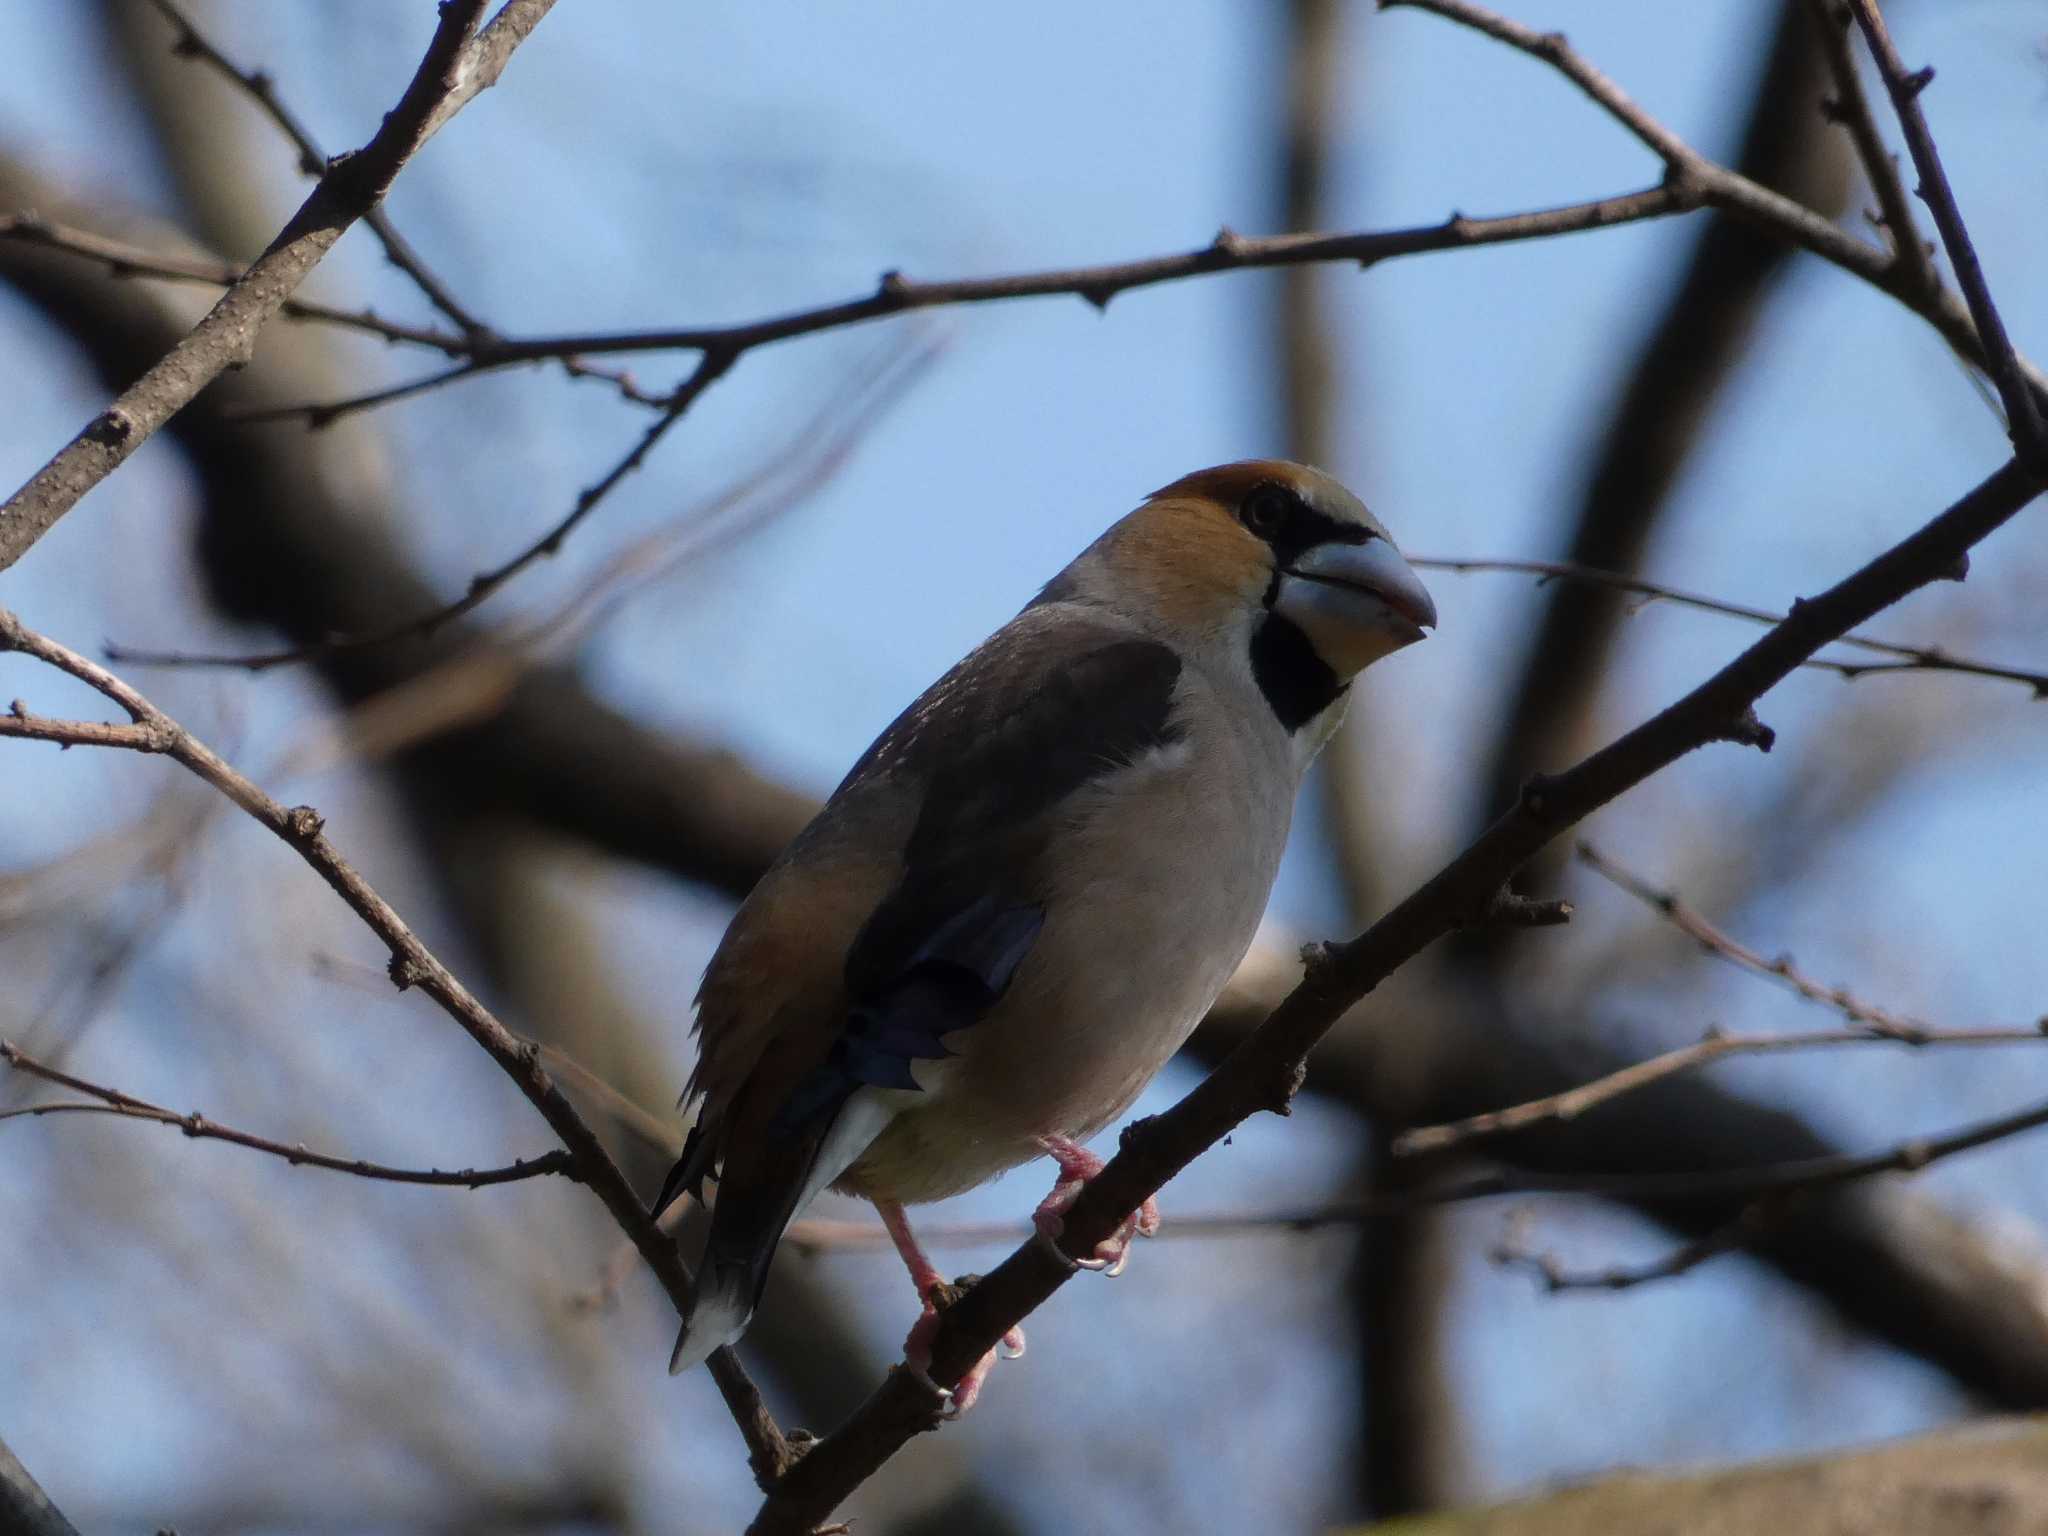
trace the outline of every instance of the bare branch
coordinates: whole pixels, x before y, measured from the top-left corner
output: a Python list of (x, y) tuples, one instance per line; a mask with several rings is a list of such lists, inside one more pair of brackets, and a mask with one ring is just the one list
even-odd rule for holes
[(471, 58), (468, 40), (486, 0), (445, 0), (433, 38), (401, 100), (361, 151), (331, 164), (305, 202), (259, 259), (190, 332), (0, 507), (0, 570), (9, 567), (73, 506), (224, 370), (250, 359), (258, 332), (351, 224), (381, 201), (394, 179), (442, 120), (442, 106), (480, 87), (464, 74)]
[(1917, 190), (1930, 209), (1983, 346), (1986, 366), (2003, 402), (2016, 455), (2044, 484), (2048, 484), (2048, 433), (2031, 380), (2013, 346), (1996, 307), (1918, 99), (1935, 75), (1931, 67), (1909, 74), (1894, 45), (1876, 0), (1848, 0), (1884, 81), (1920, 179)]
[(1735, 940), (1687, 904), (1676, 893), (1656, 887), (1596, 850), (1589, 842), (1581, 840), (1575, 850), (1579, 861), (1653, 909), (1709, 952), (1750, 973), (1781, 984), (1807, 1000), (1836, 1011), (1871, 1035), (1911, 1045), (1930, 1044), (1947, 1033), (1938, 1027), (1862, 1001), (1843, 988), (1826, 986), (1798, 969), (1789, 955), (1768, 958)]
[[(39, 246), (101, 264), (112, 277), (151, 279), (227, 288), (243, 280), (248, 268), (217, 258), (154, 250), (52, 220), (35, 211), (0, 215), (0, 239)], [(468, 343), (457, 333), (385, 320), (366, 310), (358, 312), (289, 297), (278, 310), (286, 318), (320, 323), (373, 335), (389, 341), (426, 347), (457, 357), (464, 355)]]
[[(249, 96), (294, 145), (298, 152), (298, 169), (309, 178), (320, 178), (329, 167), (329, 159), (309, 130), (286, 105), (267, 71), (241, 68), (204, 37), (173, 0), (151, 0), (155, 8), (175, 30), (174, 53), (202, 62)], [(406, 274), (432, 304), (471, 337), (489, 330), (463, 307), (397, 229), (381, 207), (371, 207), (362, 218), (378, 239), (390, 264)]]
[(1524, 1241), (1520, 1222), (1511, 1223), (1509, 1232), (1489, 1250), (1489, 1258), (1502, 1268), (1521, 1268), (1533, 1274), (1549, 1292), (1594, 1290), (1615, 1291), (1681, 1275), (1722, 1254), (1735, 1251), (1764, 1234), (1777, 1211), (1773, 1206), (1760, 1203), (1744, 1207), (1735, 1219), (1671, 1249), (1654, 1261), (1634, 1266), (1617, 1265), (1595, 1270), (1572, 1270), (1550, 1252), (1531, 1247)]
[(1804, 1166), (1786, 1164), (1771, 1181), (1768, 1194), (1744, 1207), (1732, 1220), (1648, 1264), (1582, 1273), (1569, 1271), (1549, 1257), (1530, 1254), (1509, 1244), (1495, 1251), (1498, 1260), (1533, 1267), (1549, 1289), (1620, 1289), (1682, 1274), (1715, 1256), (1740, 1249), (1767, 1235), (1771, 1227), (1797, 1206), (1798, 1197), (1817, 1190), (1892, 1172), (1915, 1173), (1935, 1162), (2048, 1126), (2048, 1103), (2037, 1103), (2005, 1115), (1975, 1122), (1936, 1137), (1907, 1139), (1879, 1153), (1814, 1159)]
[[(1707, 206), (1724, 209), (1767, 229), (1889, 293), (1927, 320), (1966, 361), (1995, 374), (1994, 354), (1979, 331), (1974, 310), (1943, 288), (1923, 290), (1888, 250), (1875, 249), (1794, 200), (1712, 162), (1661, 125), (1571, 47), (1562, 34), (1541, 32), (1466, 0), (1379, 0), (1382, 10), (1403, 7), (1422, 10), (1467, 27), (1554, 67), (1665, 163), (1668, 184), (1694, 188)], [(2012, 355), (2012, 375), (2039, 399), (2048, 395), (2048, 381), (2030, 364)]]
[[(1784, 613), (1712, 597), (1655, 581), (1576, 563), (1517, 559), (1409, 556), (1412, 566), (1459, 573), (1498, 572), (1534, 575), (1544, 581), (1561, 580), (1638, 594), (1648, 599), (1743, 619), (1768, 626), (1783, 622)], [(1918, 646), (1859, 633), (1843, 634), (1836, 643), (1896, 659), (1888, 663), (1859, 663), (1824, 657), (1807, 658), (1802, 667), (1831, 671), (1851, 680), (1864, 674), (1915, 671), (1947, 672), (2017, 683), (2032, 689), (2036, 699), (2048, 699), (2048, 673), (1951, 655), (1938, 647)]]
[(1657, 1081), (1728, 1057), (1879, 1044), (1917, 1048), (1947, 1046), (2048, 1045), (2048, 1027), (2034, 1025), (1933, 1030), (1910, 1038), (1862, 1029), (1841, 1029), (1799, 1033), (1737, 1034), (1709, 1031), (1697, 1042), (1673, 1049), (1605, 1075), (1579, 1087), (1441, 1125), (1414, 1128), (1394, 1138), (1391, 1149), (1398, 1156), (1415, 1156), (1552, 1121), (1574, 1119), (1598, 1106)]
[[(89, 743), (165, 754), (218, 790), (295, 850), (385, 944), (390, 954), (389, 975), (400, 990), (417, 986), (453, 1018), (512, 1080), (564, 1142), (580, 1180), (594, 1191), (643, 1256), (679, 1310), (687, 1305), (692, 1284), (673, 1243), (660, 1231), (605, 1148), (542, 1065), (538, 1046), (513, 1034), (439, 961), (398, 914), (342, 857), (325, 836), (322, 818), (308, 806), (285, 808), (122, 680), (84, 657), (28, 629), (10, 611), (0, 608), (0, 649), (33, 656), (93, 688), (129, 714), (133, 732)], [(794, 1453), (729, 1347), (712, 1356), (711, 1372), (750, 1449), (750, 1462), (764, 1486), (789, 1465)], [(0, 718), (0, 736), (35, 737), (44, 723), (24, 709)], [(47, 722), (65, 728), (74, 722)]]
[(1835, 88), (1824, 109), (1848, 132), (1879, 206), (1878, 218), (1892, 244), (1894, 261), (1901, 267), (1903, 280), (1921, 292), (1934, 293), (1943, 283), (1917, 224), (1896, 158), (1886, 146), (1867, 97), (1848, 40), (1852, 20), (1848, 6), (1840, 0), (1806, 0)]
[[(729, 528), (722, 518), (758, 498), (758, 511), (744, 521), (754, 526), (784, 512), (829, 482), (884, 412), (898, 401), (937, 353), (930, 345), (905, 353), (891, 351), (804, 422), (755, 471), (690, 514), (680, 531), (703, 536), (686, 542), (690, 555), (700, 555)], [(143, 665), (230, 668), (259, 672), (284, 665), (326, 660), (347, 652), (433, 634), (472, 611), (528, 567), (556, 553), (568, 535), (644, 458), (679, 413), (671, 408), (597, 484), (581, 493), (569, 514), (507, 562), (472, 577), (462, 598), (372, 632), (330, 637), (316, 644), (266, 652), (218, 654), (156, 651), (110, 643), (104, 649), (109, 660)], [(677, 562), (678, 530), (665, 527), (608, 561), (595, 580), (551, 617), (535, 622), (513, 645), (530, 648), (573, 631), (612, 596), (624, 578), (651, 567), (670, 568)]]
[(47, 1102), (0, 1112), (0, 1120), (66, 1113), (99, 1113), (173, 1126), (194, 1139), (215, 1139), (278, 1157), (296, 1166), (310, 1166), (377, 1180), (410, 1184), (477, 1188), (554, 1175), (580, 1181), (580, 1173), (567, 1150), (559, 1149), (501, 1167), (453, 1171), (410, 1169), (313, 1152), (302, 1144), (281, 1142), (221, 1124), (195, 1111), (183, 1115), (124, 1092), (65, 1073), (31, 1057), (11, 1042), (0, 1038), (0, 1062), (23, 1073), (90, 1096), (92, 1100)]

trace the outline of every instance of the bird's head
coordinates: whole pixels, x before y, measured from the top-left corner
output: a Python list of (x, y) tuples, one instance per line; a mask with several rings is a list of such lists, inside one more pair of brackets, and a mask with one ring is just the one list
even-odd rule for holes
[(1081, 599), (1108, 603), (1187, 643), (1234, 641), (1258, 648), (1306, 651), (1299, 664), (1321, 663), (1340, 687), (1369, 663), (1418, 640), (1437, 622), (1433, 601), (1378, 519), (1345, 487), (1317, 469), (1280, 460), (1250, 460), (1199, 471), (1162, 488), (1112, 528), (1046, 589), (1046, 600)]

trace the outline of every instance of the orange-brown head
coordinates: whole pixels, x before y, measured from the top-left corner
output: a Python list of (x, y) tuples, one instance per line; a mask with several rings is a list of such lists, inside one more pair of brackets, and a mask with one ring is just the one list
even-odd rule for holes
[(1104, 602), (1191, 649), (1217, 641), (1250, 643), (1254, 657), (1308, 648), (1290, 664), (1325, 666), (1338, 689), (1367, 664), (1420, 639), (1437, 620), (1433, 602), (1379, 520), (1340, 483), (1317, 469), (1281, 460), (1249, 460), (1199, 471), (1163, 487), (1105, 533), (1047, 587), (1045, 599)]

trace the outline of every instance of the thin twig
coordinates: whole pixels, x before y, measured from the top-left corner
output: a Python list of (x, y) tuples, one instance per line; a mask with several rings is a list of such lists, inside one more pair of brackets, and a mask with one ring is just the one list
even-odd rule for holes
[[(652, 569), (669, 570), (686, 558), (700, 558), (737, 529), (753, 527), (784, 512), (830, 481), (886, 409), (898, 401), (937, 353), (935, 344), (900, 354), (891, 349), (879, 363), (799, 426), (759, 469), (691, 513), (678, 528), (663, 528), (608, 560), (593, 580), (552, 616), (527, 626), (523, 635), (501, 638), (508, 648), (530, 652), (575, 632), (612, 598), (627, 579)], [(679, 413), (671, 408), (596, 485), (580, 493), (570, 513), (509, 561), (473, 577), (463, 597), (374, 632), (329, 637), (313, 645), (261, 652), (209, 653), (152, 650), (111, 643), (104, 648), (108, 660), (151, 666), (231, 668), (258, 672), (431, 634), (474, 610), (528, 566), (556, 552), (573, 528), (640, 462)], [(425, 677), (408, 681), (409, 690), (429, 685)], [(752, 513), (730, 515), (752, 505)]]
[[(247, 267), (217, 258), (154, 250), (51, 219), (35, 210), (0, 215), (0, 238), (72, 255), (104, 266), (112, 277), (149, 279), (227, 288), (243, 280)], [(393, 342), (430, 348), (451, 357), (465, 357), (469, 343), (457, 332), (384, 320), (368, 310), (352, 311), (291, 297), (278, 310), (283, 317), (359, 331)]]
[(1947, 1033), (1938, 1027), (1858, 999), (1844, 988), (1827, 986), (1798, 968), (1789, 955), (1767, 957), (1730, 936), (1682, 900), (1678, 893), (1657, 887), (1581, 840), (1575, 847), (1578, 860), (1621, 889), (1646, 904), (1712, 954), (1741, 969), (1785, 987), (1805, 999), (1835, 1011), (1871, 1035), (1910, 1045), (1932, 1044)]
[(1819, 1190), (1888, 1173), (1915, 1173), (1935, 1162), (2048, 1126), (2048, 1103), (2038, 1103), (2002, 1116), (1972, 1123), (1936, 1137), (1908, 1139), (1875, 1154), (1816, 1158), (1803, 1165), (1784, 1164), (1763, 1195), (1746, 1205), (1733, 1219), (1647, 1264), (1580, 1273), (1567, 1270), (1555, 1261), (1517, 1251), (1495, 1252), (1498, 1259), (1535, 1268), (1549, 1289), (1619, 1289), (1684, 1273), (1713, 1257), (1749, 1246), (1763, 1236), (1804, 1196)]
[(1574, 1088), (1504, 1108), (1437, 1125), (1414, 1128), (1395, 1137), (1390, 1145), (1395, 1156), (1416, 1156), (1549, 1122), (1572, 1120), (1605, 1103), (1672, 1076), (1729, 1057), (1880, 1044), (1916, 1048), (1949, 1046), (2048, 1045), (2048, 1021), (2038, 1025), (1934, 1030), (1909, 1039), (1861, 1028), (1788, 1033), (1730, 1034), (1712, 1030), (1692, 1044), (1673, 1048)]
[[(1458, 573), (1493, 572), (1534, 575), (1542, 581), (1561, 580), (1634, 593), (1650, 599), (1742, 619), (1768, 626), (1783, 622), (1785, 613), (1721, 599), (1650, 580), (1568, 562), (1516, 559), (1409, 556), (1412, 566)], [(1951, 655), (1938, 647), (1920, 646), (1852, 632), (1835, 643), (1896, 659), (1885, 663), (1862, 663), (1823, 657), (1807, 658), (1802, 667), (1832, 671), (1850, 680), (1867, 674), (1911, 671), (1948, 672), (2020, 684), (2031, 689), (2036, 700), (2048, 700), (2048, 673)]]
[(452, 382), (474, 378), (490, 370), (486, 367), (464, 360), (429, 374), (331, 401), (287, 404), (223, 411), (225, 419), (247, 424), (260, 424), (288, 420), (302, 420), (309, 431), (323, 430), (348, 415), (416, 397)]
[(567, 1150), (559, 1149), (501, 1167), (452, 1171), (404, 1168), (314, 1152), (302, 1144), (281, 1142), (227, 1126), (196, 1112), (181, 1114), (119, 1090), (96, 1084), (40, 1062), (9, 1041), (0, 1038), (0, 1063), (26, 1074), (89, 1096), (90, 1100), (46, 1102), (0, 1112), (0, 1120), (68, 1113), (93, 1113), (123, 1117), (175, 1127), (188, 1137), (223, 1141), (283, 1159), (293, 1165), (328, 1169), (369, 1179), (409, 1184), (477, 1188), (554, 1175), (580, 1181), (580, 1172)]
[(2009, 432), (2017, 456), (2043, 484), (2048, 484), (2048, 436), (2034, 387), (2010, 339), (1989, 288), (1918, 99), (1935, 76), (1932, 67), (1908, 72), (1891, 38), (1876, 0), (1848, 0), (1885, 84), (1919, 177), (1918, 193), (1928, 205), (1982, 343), (1986, 367), (2005, 407)]
[(1877, 220), (1886, 233), (1905, 281), (1924, 293), (1938, 292), (1942, 280), (1918, 226), (1896, 156), (1887, 147), (1866, 94), (1848, 38), (1853, 22), (1848, 6), (1840, 0), (1806, 0), (1834, 86), (1834, 93), (1823, 105), (1829, 116), (1848, 132), (1878, 205)]
[[(308, 198), (239, 282), (229, 288), (203, 319), (0, 507), (0, 570), (9, 567), (70, 509), (223, 371), (251, 360), (258, 332), (353, 223), (381, 202), (397, 175), (453, 109), (481, 89), (475, 64), (490, 34), (470, 39), (487, 0), (444, 0), (434, 36), (400, 100), (360, 152), (331, 162)], [(512, 0), (493, 24), (493, 31), (522, 0)]]
[(1534, 1275), (1547, 1291), (1554, 1293), (1585, 1290), (1616, 1291), (1682, 1275), (1715, 1257), (1743, 1248), (1763, 1234), (1787, 1202), (1775, 1200), (1747, 1205), (1735, 1217), (1645, 1263), (1575, 1271), (1550, 1252), (1534, 1248), (1525, 1241), (1522, 1222), (1516, 1222), (1489, 1251), (1490, 1261), (1503, 1268), (1520, 1268)]
[[(295, 850), (381, 940), (390, 953), (389, 975), (400, 990), (417, 986), (436, 1002), (509, 1076), (560, 1138), (573, 1160), (578, 1178), (594, 1192), (639, 1251), (680, 1311), (690, 1302), (691, 1279), (673, 1244), (658, 1228), (609, 1153), (541, 1063), (540, 1047), (513, 1034), (455, 977), (325, 837), (323, 820), (310, 806), (284, 807), (122, 680), (83, 656), (29, 629), (11, 612), (0, 608), (0, 650), (30, 655), (90, 686), (128, 714), (130, 725), (45, 720), (18, 704), (0, 719), (0, 736), (114, 747), (167, 755), (226, 796)], [(765, 1487), (790, 1464), (794, 1453), (730, 1348), (713, 1353), (711, 1372), (749, 1448), (751, 1464)]]
[[(1554, 68), (1665, 163), (1668, 183), (1695, 187), (1705, 205), (1729, 211), (1874, 284), (1926, 319), (1964, 360), (1996, 376), (1995, 351), (1980, 332), (1975, 310), (1940, 285), (1925, 289), (1912, 269), (1897, 262), (1893, 249), (1875, 249), (1799, 203), (1711, 161), (1651, 117), (1621, 89), (1572, 48), (1561, 33), (1539, 31), (1466, 0), (1379, 0), (1381, 9), (1420, 9), (1483, 34)], [(2031, 365), (2013, 355), (2010, 376), (2039, 399), (2048, 395), (2048, 381)]]
[[(289, 138), (298, 152), (297, 166), (303, 176), (317, 179), (327, 171), (330, 160), (307, 126), (289, 109), (266, 70), (241, 68), (208, 40), (173, 0), (151, 0), (176, 33), (172, 48), (178, 55), (200, 61), (246, 95)], [(382, 245), (389, 263), (407, 276), (435, 308), (460, 327), (465, 336), (489, 335), (489, 329), (458, 302), (446, 284), (428, 268), (414, 247), (399, 233), (385, 210), (373, 206), (362, 218)]]

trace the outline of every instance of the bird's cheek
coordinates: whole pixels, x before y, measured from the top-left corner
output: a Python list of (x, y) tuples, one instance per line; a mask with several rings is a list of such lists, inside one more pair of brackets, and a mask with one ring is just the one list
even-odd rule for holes
[(1341, 677), (1349, 678), (1370, 664), (1425, 637), (1425, 630), (1375, 595), (1359, 589), (1296, 578), (1283, 578), (1273, 609), (1300, 627), (1326, 664)]

